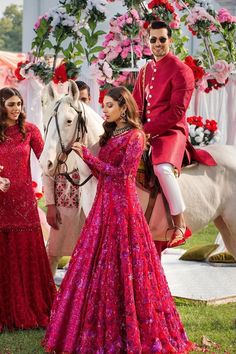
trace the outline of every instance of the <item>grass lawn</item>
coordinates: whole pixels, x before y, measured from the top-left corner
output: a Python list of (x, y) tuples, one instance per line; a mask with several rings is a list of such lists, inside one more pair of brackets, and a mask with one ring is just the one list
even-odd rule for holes
[[(220, 348), (219, 349), (209, 348), (208, 353), (226, 354), (236, 354), (236, 303), (224, 304), (226, 305), (209, 306), (197, 301), (184, 300), (180, 299), (175, 299), (178, 310), (180, 314), (189, 338), (200, 345), (202, 336), (205, 336), (215, 343), (219, 344)], [(5, 332), (0, 335), (0, 354), (37, 354), (44, 353), (44, 350), (41, 348), (40, 343), (44, 335), (44, 330), (29, 330), (27, 331)], [(190, 238), (183, 248), (187, 249), (195, 245), (214, 243), (217, 231), (212, 223), (206, 228)], [(43, 206), (43, 201), (41, 201), (40, 206)]]

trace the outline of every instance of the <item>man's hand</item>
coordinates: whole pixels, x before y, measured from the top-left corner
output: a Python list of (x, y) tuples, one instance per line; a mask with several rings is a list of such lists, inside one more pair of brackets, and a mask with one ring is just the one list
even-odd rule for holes
[(60, 213), (56, 206), (53, 204), (47, 206), (47, 211), (46, 218), (49, 225), (53, 228), (57, 230), (59, 230), (60, 225), (62, 222)]

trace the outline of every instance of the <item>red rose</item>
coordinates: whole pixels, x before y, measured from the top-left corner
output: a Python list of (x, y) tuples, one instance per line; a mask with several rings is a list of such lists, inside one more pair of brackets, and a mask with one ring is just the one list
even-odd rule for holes
[(58, 67), (56, 68), (54, 72), (53, 81), (55, 84), (62, 83), (66, 82), (68, 79), (67, 75), (66, 64), (64, 63), (62, 64)]
[(15, 73), (16, 78), (20, 81), (24, 80), (25, 79), (20, 73), (20, 71), (21, 67), (17, 67), (15, 70), (14, 75)]
[(109, 90), (104, 89), (102, 90), (100, 90), (99, 99), (99, 103), (102, 104), (103, 104), (103, 101), (105, 96), (108, 91)]
[(212, 132), (215, 132), (217, 129), (217, 123), (216, 121), (212, 119), (212, 120), (207, 119), (205, 124), (205, 128)]
[(146, 29), (148, 28), (150, 23), (147, 21), (145, 21), (143, 25), (143, 28)]

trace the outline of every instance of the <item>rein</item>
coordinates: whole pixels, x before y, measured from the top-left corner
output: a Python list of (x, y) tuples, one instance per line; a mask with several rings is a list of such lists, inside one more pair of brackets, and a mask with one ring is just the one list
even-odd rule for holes
[[(58, 120), (58, 110), (60, 106), (61, 102), (61, 100), (57, 102), (53, 113), (48, 122), (45, 135), (45, 139), (47, 137), (48, 129), (51, 122), (54, 117), (55, 119), (56, 127), (59, 139), (59, 141), (61, 148), (61, 152), (57, 157), (57, 165), (56, 170), (60, 171), (59, 170), (60, 166), (64, 165), (65, 167), (66, 172), (60, 172), (57, 174), (63, 176), (74, 186), (80, 187), (84, 185), (91, 179), (93, 175), (92, 174), (87, 177), (82, 183), (76, 182), (72, 179), (68, 171), (68, 167), (66, 163), (68, 157), (72, 150), (72, 147), (66, 148), (62, 140), (61, 133)], [(70, 103), (70, 107), (71, 107), (76, 111), (77, 115), (77, 120), (74, 134), (72, 140), (75, 142), (79, 142), (80, 138), (80, 132), (82, 136), (82, 139), (87, 132), (86, 121), (85, 111), (82, 103), (83, 114), (82, 115), (82, 110), (79, 110)], [(65, 155), (65, 156), (64, 160), (60, 160), (61, 155)]]

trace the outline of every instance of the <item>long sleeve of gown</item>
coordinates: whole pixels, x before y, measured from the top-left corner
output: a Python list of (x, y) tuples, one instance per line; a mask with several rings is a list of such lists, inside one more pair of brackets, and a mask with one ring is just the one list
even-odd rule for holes
[(129, 176), (135, 176), (140, 160), (144, 147), (144, 133), (141, 131), (137, 131), (132, 134), (128, 143), (124, 156), (123, 160), (119, 166), (114, 166), (108, 163), (102, 161), (98, 158), (92, 155), (89, 150), (85, 147), (83, 147), (83, 158), (86, 163), (101, 174), (108, 175), (115, 177), (125, 178)]
[(41, 134), (40, 131), (35, 125), (31, 124), (31, 134), (30, 145), (35, 154), (38, 160), (42, 152), (44, 146), (44, 142)]

